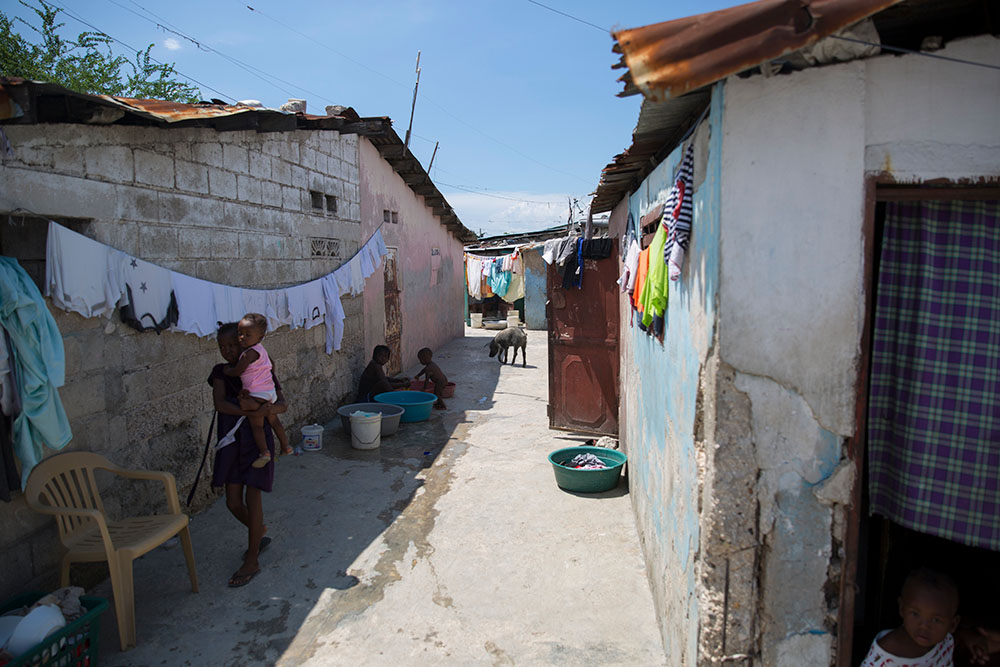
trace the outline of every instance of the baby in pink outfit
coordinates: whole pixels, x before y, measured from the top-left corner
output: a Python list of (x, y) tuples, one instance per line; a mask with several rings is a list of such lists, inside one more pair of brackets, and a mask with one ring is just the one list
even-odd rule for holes
[[(266, 317), (257, 313), (247, 313), (238, 324), (238, 340), (243, 351), (235, 366), (222, 370), (226, 375), (232, 377), (237, 376), (241, 379), (243, 390), (240, 395), (240, 408), (249, 411), (256, 410), (266, 403), (274, 403), (277, 399), (272, 373), (272, 364), (266, 351), (261, 342), (266, 332), (267, 326)], [(256, 445), (261, 455), (251, 464), (256, 468), (265, 467), (271, 460), (271, 456), (266, 444), (263, 423), (266, 418), (280, 442), (282, 454), (292, 454), (284, 429), (276, 413), (266, 416), (248, 416)]]

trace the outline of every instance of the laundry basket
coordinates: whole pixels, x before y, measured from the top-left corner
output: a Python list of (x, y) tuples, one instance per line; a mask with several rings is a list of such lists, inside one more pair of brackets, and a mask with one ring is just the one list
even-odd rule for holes
[[(5, 667), (39, 666), (86, 667), (98, 664), (98, 645), (100, 633), (100, 617), (108, 607), (108, 600), (99, 597), (81, 596), (80, 601), (85, 613), (59, 630), (49, 635), (33, 648), (7, 663)], [(47, 593), (34, 592), (23, 594), (10, 599), (0, 605), (0, 615), (24, 607), (30, 607)]]

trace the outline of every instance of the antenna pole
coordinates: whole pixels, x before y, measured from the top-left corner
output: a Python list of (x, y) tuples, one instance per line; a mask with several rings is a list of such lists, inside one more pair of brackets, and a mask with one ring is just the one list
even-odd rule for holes
[(405, 136), (404, 147), (404, 156), (408, 149), (411, 133), (419, 83), (421, 69), (419, 64), (421, 52), (418, 49), (415, 72), (416, 70), (416, 80), (411, 108), (411, 114), (407, 131)]

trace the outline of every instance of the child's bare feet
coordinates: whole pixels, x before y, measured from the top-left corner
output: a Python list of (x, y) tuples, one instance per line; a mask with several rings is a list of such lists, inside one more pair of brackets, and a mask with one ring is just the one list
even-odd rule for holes
[(255, 468), (262, 468), (271, 462), (271, 455), (268, 453), (264, 454), (260, 454), (257, 459), (253, 460), (252, 467)]
[(294, 450), (290, 445), (286, 445), (282, 448), (281, 453), (282, 456), (286, 456), (294, 454)]
[(446, 408), (446, 404), (442, 401), (440, 399), (432, 406), (436, 409), (441, 410), (445, 410)]

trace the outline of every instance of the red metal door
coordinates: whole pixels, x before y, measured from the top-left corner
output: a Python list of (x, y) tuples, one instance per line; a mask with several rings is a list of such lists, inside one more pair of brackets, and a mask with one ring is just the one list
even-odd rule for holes
[(385, 329), (385, 344), (390, 348), (391, 354), (390, 361), (385, 367), (385, 372), (390, 376), (399, 373), (402, 367), (401, 350), (401, 319), (398, 275), (397, 264), (398, 253), (396, 248), (387, 248), (388, 252), (384, 261)]
[(619, 318), (616, 280), (618, 276), (617, 247), (615, 242), (611, 257), (600, 260), (585, 260), (582, 288), (563, 289), (562, 280), (553, 264), (548, 267), (548, 296), (549, 416), (550, 428), (617, 436), (619, 399), (619, 359), (618, 342)]

